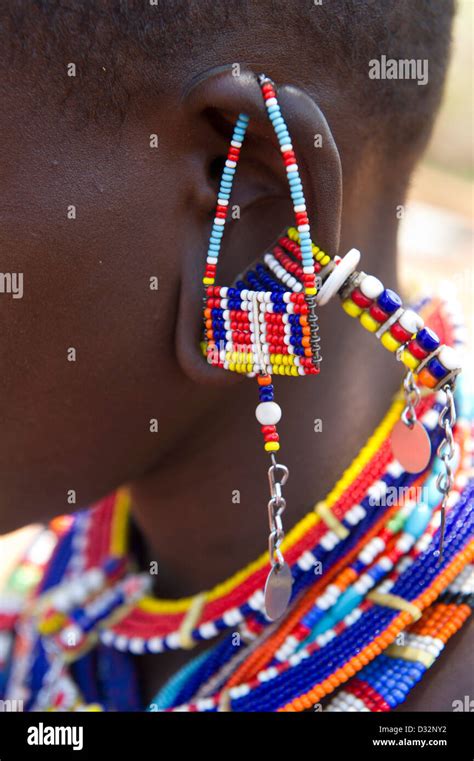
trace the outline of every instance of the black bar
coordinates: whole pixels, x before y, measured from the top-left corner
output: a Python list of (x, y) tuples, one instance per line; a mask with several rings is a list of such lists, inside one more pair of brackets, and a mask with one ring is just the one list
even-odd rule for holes
[[(202, 714), (192, 713), (38, 713), (0, 712), (0, 761), (15, 761), (32, 758), (43, 759), (98, 759), (110, 761), (114, 758), (139, 760), (149, 758), (158, 759), (163, 755), (173, 758), (189, 750), (188, 760), (204, 753), (213, 758), (215, 754), (224, 759), (235, 752), (241, 758), (254, 757), (257, 750), (269, 758), (278, 758), (283, 750), (284, 740), (289, 741), (292, 759), (320, 758), (329, 751), (328, 761), (344, 758), (417, 759), (440, 759), (473, 760), (472, 719), (469, 711), (448, 713), (333, 713), (309, 712), (297, 714), (229, 713)], [(52, 739), (57, 745), (47, 744)]]

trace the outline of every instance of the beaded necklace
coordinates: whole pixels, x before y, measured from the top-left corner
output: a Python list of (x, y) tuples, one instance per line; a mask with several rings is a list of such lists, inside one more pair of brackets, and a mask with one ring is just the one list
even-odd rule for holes
[[(135, 670), (134, 655), (192, 646), (197, 642), (222, 635), (218, 643), (185, 666), (160, 691), (148, 710), (249, 711), (310, 709), (346, 681), (345, 689), (328, 703), (327, 709), (388, 710), (398, 704), (439, 654), (442, 644), (467, 618), (472, 600), (472, 580), (466, 569), (473, 559), (473, 483), (470, 477), (470, 415), (460, 386), (455, 394), (459, 412), (456, 430), (455, 482), (447, 506), (445, 551), (441, 562), (436, 556), (440, 496), (436, 486), (439, 463), (417, 477), (405, 471), (392, 455), (388, 438), (404, 404), (398, 396), (387, 415), (329, 495), (289, 532), (283, 545), (293, 578), (292, 604), (286, 616), (275, 625), (263, 615), (263, 589), (268, 562), (264, 556), (206, 594), (175, 601), (155, 600), (150, 594), (150, 574), (141, 573), (127, 555), (128, 495), (123, 489), (88, 510), (54, 520), (35, 542), (14, 575), (0, 605), (0, 696), (23, 698), (28, 709), (91, 710), (143, 710)], [(423, 398), (418, 412), (435, 450), (443, 435), (437, 422), (444, 403), (442, 391)], [(428, 320), (447, 342), (457, 344), (457, 328), (448, 321), (445, 307), (434, 301)], [(393, 503), (385, 498), (393, 488), (400, 496)]]

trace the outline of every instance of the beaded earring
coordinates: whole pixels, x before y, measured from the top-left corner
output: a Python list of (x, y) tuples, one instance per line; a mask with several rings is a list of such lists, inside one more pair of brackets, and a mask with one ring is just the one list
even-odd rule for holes
[(414, 311), (403, 307), (400, 297), (374, 277), (356, 269), (360, 260), (360, 251), (352, 248), (344, 257), (330, 256), (313, 243), (303, 188), (293, 145), (278, 102), (274, 83), (262, 73), (258, 78), (268, 117), (274, 129), (286, 171), (296, 224), (286, 230), (258, 264), (244, 273), (232, 287), (216, 286), (216, 271), (235, 173), (249, 121), (247, 114), (240, 114), (236, 121), (219, 188), (216, 211), (211, 231), (203, 281), (205, 291), (203, 312), (204, 324), (202, 351), (211, 365), (257, 379), (259, 394), (256, 415), (271, 462), (268, 472), (270, 491), (268, 507), (270, 571), (265, 585), (264, 602), (267, 617), (271, 620), (279, 618), (287, 608), (292, 593), (292, 575), (280, 548), (284, 538), (282, 515), (286, 505), (282, 490), (289, 474), (288, 468), (275, 460), (280, 444), (277, 426), (282, 414), (280, 406), (275, 402), (272, 375), (302, 376), (319, 374), (322, 357), (316, 309), (326, 304), (339, 293), (344, 311), (377, 337), (385, 348), (395, 354), (408, 371), (404, 384), (407, 403), (399, 425), (394, 433), (393, 447), (398, 456), (416, 472), (425, 468), (432, 454), (425, 444), (423, 457), (417, 458), (425, 430), (416, 420), (414, 412), (419, 392), (416, 383), (433, 391), (444, 389), (449, 402), (439, 418), (445, 435), (438, 451), (446, 470), (438, 477), (438, 486), (445, 505), (451, 484), (452, 430), (455, 414), (452, 392), (461, 365), (453, 349), (442, 345), (434, 332), (424, 326), (422, 318)]

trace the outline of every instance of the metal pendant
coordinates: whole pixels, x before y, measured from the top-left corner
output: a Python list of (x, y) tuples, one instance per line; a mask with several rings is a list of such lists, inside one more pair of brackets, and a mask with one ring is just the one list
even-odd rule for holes
[(395, 425), (392, 431), (391, 438), (391, 446), (394, 457), (398, 460), (405, 470), (410, 473), (418, 473), (423, 471), (428, 466), (431, 456), (431, 444), (430, 439), (426, 430), (420, 422), (415, 420), (411, 425), (407, 425), (403, 420), (399, 420)]
[(267, 618), (274, 621), (280, 618), (286, 610), (291, 596), (293, 581), (291, 571), (285, 561), (282, 565), (275, 564), (272, 568), (267, 578), (264, 593), (264, 605)]

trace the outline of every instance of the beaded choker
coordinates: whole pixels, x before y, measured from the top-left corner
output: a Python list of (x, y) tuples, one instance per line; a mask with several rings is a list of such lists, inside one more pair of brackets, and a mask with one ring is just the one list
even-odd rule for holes
[[(0, 608), (0, 697), (23, 699), (28, 710), (142, 710), (146, 707), (139, 693), (134, 657), (179, 648), (191, 648), (198, 642), (219, 637), (218, 643), (187, 664), (157, 695), (148, 710), (239, 711), (364, 710), (389, 710), (396, 707), (437, 658), (446, 641), (469, 616), (473, 600), (474, 520), (474, 485), (471, 458), (471, 412), (461, 384), (455, 392), (459, 413), (454, 430), (453, 485), (446, 507), (445, 549), (441, 560), (437, 555), (441, 498), (437, 486), (442, 464), (436, 459), (420, 474), (409, 473), (393, 456), (389, 438), (405, 402), (398, 396), (386, 416), (329, 495), (289, 532), (282, 545), (292, 578), (291, 607), (276, 624), (265, 615), (263, 590), (269, 562), (264, 555), (224, 583), (195, 597), (173, 601), (157, 600), (150, 595), (150, 575), (138, 572), (127, 553), (128, 497), (123, 489), (90, 509), (54, 520), (39, 536), (12, 577)], [(444, 435), (438, 423), (446, 397), (442, 391), (421, 398), (418, 415), (434, 452)], [(432, 302), (425, 311), (427, 321), (447, 343), (457, 344), (458, 330), (442, 303)], [(343, 683), (345, 688), (333, 698), (327, 698)]]

